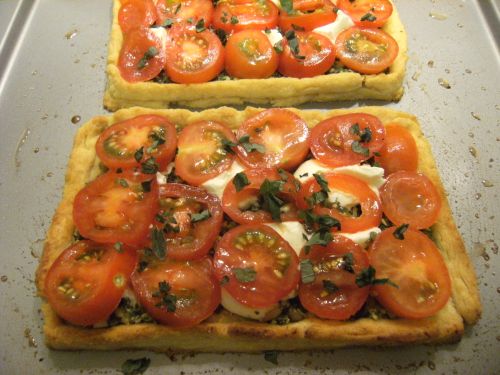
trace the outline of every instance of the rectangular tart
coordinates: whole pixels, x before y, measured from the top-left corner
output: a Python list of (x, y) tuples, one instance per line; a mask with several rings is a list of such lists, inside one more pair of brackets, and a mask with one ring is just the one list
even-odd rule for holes
[(394, 62), (386, 72), (372, 75), (366, 75), (354, 72), (342, 72), (322, 75), (310, 78), (273, 77), (264, 79), (245, 79), (219, 80), (196, 84), (158, 83), (151, 81), (135, 83), (130, 83), (123, 79), (117, 65), (123, 40), (123, 36), (118, 20), (118, 14), (120, 7), (120, 0), (114, 0), (112, 25), (111, 30), (107, 66), (107, 85), (104, 97), (104, 106), (112, 111), (133, 106), (139, 106), (151, 108), (188, 107), (204, 108), (225, 105), (242, 105), (248, 103), (275, 106), (289, 106), (312, 102), (322, 102), (344, 100), (373, 99), (398, 101), (403, 93), (403, 82), (407, 57), (407, 40), (405, 31), (395, 6), (393, 13), (382, 29), (392, 36), (399, 45), (399, 52)]
[[(152, 323), (121, 325), (105, 328), (86, 328), (69, 325), (59, 318), (47, 302), (43, 301), (44, 332), (47, 345), (53, 349), (66, 350), (80, 350), (148, 349), (156, 351), (231, 352), (257, 352), (265, 350), (296, 350), (329, 349), (346, 346), (367, 345), (388, 345), (453, 342), (459, 340), (463, 333), (465, 324), (474, 324), (480, 317), (481, 309), (475, 273), (455, 224), (429, 145), (421, 131), (416, 118), (412, 115), (381, 107), (366, 107), (349, 110), (307, 111), (292, 110), (302, 117), (310, 127), (329, 117), (348, 113), (363, 112), (377, 116), (384, 125), (395, 122), (407, 128), (415, 139), (419, 153), (419, 170), (431, 179), (437, 188), (442, 199), (442, 208), (437, 223), (431, 227), (432, 237), (442, 254), (448, 268), (452, 284), (452, 297), (444, 308), (432, 317), (417, 320), (401, 319), (378, 319), (364, 318), (346, 321), (330, 321), (309, 317), (298, 322), (280, 325), (250, 321), (232, 314), (222, 309), (202, 323), (192, 328), (179, 329)], [(241, 111), (225, 107), (197, 112), (180, 109), (155, 110), (135, 107), (119, 111), (112, 115), (95, 117), (80, 128), (76, 136), (67, 168), (63, 199), (56, 211), (48, 232), (36, 279), (39, 293), (44, 298), (44, 281), (49, 268), (61, 252), (72, 243), (75, 229), (72, 216), (73, 200), (79, 190), (101, 173), (100, 162), (95, 153), (95, 142), (103, 130), (114, 123), (143, 114), (158, 114), (168, 118), (180, 128), (199, 119), (220, 121), (235, 129), (247, 118), (263, 110), (256, 108), (247, 108)]]

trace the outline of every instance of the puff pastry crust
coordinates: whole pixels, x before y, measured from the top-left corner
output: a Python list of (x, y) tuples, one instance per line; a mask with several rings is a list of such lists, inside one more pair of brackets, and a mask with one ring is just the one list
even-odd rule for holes
[(245, 79), (222, 81), (215, 81), (199, 84), (163, 84), (151, 82), (129, 83), (121, 77), (117, 64), (123, 40), (123, 36), (118, 21), (118, 13), (120, 6), (120, 0), (114, 0), (112, 25), (109, 44), (107, 67), (108, 80), (104, 98), (104, 106), (111, 111), (136, 106), (152, 108), (189, 107), (207, 108), (222, 105), (243, 105), (247, 103), (275, 106), (289, 106), (312, 102), (321, 102), (343, 100), (374, 99), (399, 101), (403, 93), (403, 82), (407, 57), (407, 40), (405, 30), (395, 7), (393, 13), (382, 29), (390, 34), (399, 44), (399, 53), (388, 72), (374, 75), (366, 75), (350, 72), (346, 72), (300, 79), (287, 77), (260, 79)]
[[(50, 348), (66, 350), (88, 349), (92, 350), (147, 349), (159, 351), (234, 352), (256, 352), (266, 350), (294, 350), (327, 349), (346, 346), (365, 345), (394, 345), (414, 343), (436, 343), (458, 341), (462, 335), (465, 323), (474, 324), (480, 317), (481, 309), (475, 273), (455, 224), (429, 145), (421, 131), (416, 118), (412, 115), (381, 107), (364, 107), (355, 109), (324, 111), (302, 111), (291, 109), (302, 117), (310, 127), (331, 116), (348, 113), (363, 112), (375, 115), (385, 124), (396, 122), (406, 127), (415, 138), (419, 152), (419, 170), (427, 175), (435, 184), (442, 198), (442, 209), (438, 221), (432, 228), (433, 235), (448, 267), (452, 283), (452, 297), (446, 306), (433, 317), (419, 320), (395, 319), (374, 320), (367, 318), (346, 322), (330, 321), (309, 317), (304, 320), (282, 326), (249, 321), (222, 310), (197, 326), (187, 329), (177, 329), (155, 324), (120, 325), (108, 328), (84, 328), (68, 325), (59, 318), (47, 303), (43, 303), (44, 328), (46, 343)], [(130, 109), (121, 110), (110, 116), (95, 117), (80, 128), (76, 136), (66, 175), (63, 199), (56, 211), (48, 232), (36, 279), (40, 296), (44, 296), (43, 284), (48, 270), (56, 258), (72, 241), (74, 226), (72, 218), (72, 204), (75, 196), (82, 187), (101, 173), (95, 150), (95, 143), (100, 133), (113, 123), (142, 114), (151, 113), (162, 115), (181, 127), (191, 122), (203, 119), (223, 122), (235, 129), (246, 118), (262, 110), (257, 108), (247, 108), (241, 111), (226, 107), (196, 112), (180, 109), (154, 110), (134, 107)]]

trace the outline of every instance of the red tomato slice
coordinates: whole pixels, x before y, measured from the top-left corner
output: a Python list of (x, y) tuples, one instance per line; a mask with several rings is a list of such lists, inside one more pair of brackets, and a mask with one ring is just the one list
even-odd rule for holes
[(201, 19), (203, 19), (205, 28), (211, 25), (214, 11), (212, 1), (208, 0), (160, 0), (156, 2), (156, 7), (158, 15), (157, 25), (163, 25), (168, 20), (172, 22), (187, 22), (195, 24)]
[(118, 67), (123, 78), (129, 82), (141, 82), (150, 80), (157, 76), (161, 71), (165, 63), (165, 52), (161, 40), (150, 29), (144, 28), (136, 28), (125, 34), (118, 61)]
[(415, 140), (409, 131), (401, 125), (395, 124), (390, 124), (385, 126), (385, 140), (384, 145), (379, 152), (379, 156), (375, 156), (375, 160), (384, 168), (386, 176), (398, 171), (403, 170), (415, 172), (418, 166), (418, 152)]
[(212, 315), (220, 303), (220, 286), (213, 275), (211, 261), (206, 257), (199, 260), (186, 262), (173, 261), (169, 260), (148, 262), (146, 268), (141, 272), (137, 269), (132, 275), (132, 285), (141, 304), (154, 319), (160, 323), (176, 327), (190, 327), (198, 324)]
[(63, 251), (50, 268), (45, 279), (44, 292), (51, 306), (58, 315), (67, 321), (75, 325), (86, 326), (92, 325), (107, 319), (117, 307), (128, 283), (129, 278), (136, 264), (136, 255), (134, 250), (126, 246), (121, 247), (120, 254), (112, 245), (98, 244), (91, 241), (79, 241)]
[(228, 74), (234, 77), (241, 78), (266, 78), (272, 75), (276, 70), (278, 66), (278, 56), (266, 35), (262, 31), (256, 30), (243, 30), (231, 35), (227, 41), (225, 49), (225, 69)]
[[(336, 190), (353, 196), (358, 200), (361, 207), (361, 212), (360, 216), (355, 216), (343, 209), (337, 204), (328, 199), (324, 202), (314, 206), (314, 212), (321, 215), (328, 215), (336, 219), (341, 223), (341, 232), (353, 233), (375, 227), (380, 224), (382, 215), (382, 206), (378, 197), (369, 187), (365, 182), (355, 177), (338, 173), (327, 173), (322, 176), (326, 181), (331, 192)], [(298, 206), (304, 209), (309, 208), (308, 199), (315, 193), (321, 191), (321, 187), (315, 179), (311, 179), (304, 184), (299, 195)]]
[(316, 28), (333, 22), (335, 21), (337, 16), (336, 12), (336, 8), (330, 0), (316, 0), (308, 1), (296, 0), (292, 2), (294, 11), (292, 14), (287, 13), (283, 8), (281, 11), (279, 21), (279, 26), (281, 30), (285, 31), (297, 28), (303, 29), (305, 31), (311, 31)]
[[(299, 289), (299, 298), (305, 309), (324, 319), (345, 320), (349, 318), (362, 308), (369, 295), (369, 287), (360, 288), (356, 284), (356, 275), (369, 266), (368, 257), (362, 248), (351, 240), (341, 236), (334, 236), (334, 240), (325, 247), (314, 245), (308, 254), (301, 253), (301, 260), (309, 259), (313, 267), (314, 279), (311, 283), (301, 283)], [(349, 253), (352, 257), (352, 266), (349, 259), (345, 257)]]
[(315, 158), (321, 162), (331, 167), (337, 167), (356, 164), (368, 159), (383, 147), (385, 134), (384, 126), (377, 117), (364, 113), (357, 113), (332, 117), (317, 124), (311, 131), (311, 151)]
[[(296, 204), (297, 194), (301, 184), (289, 173), (282, 171), (281, 175), (274, 169), (257, 169), (244, 171), (250, 185), (248, 185), (238, 192), (233, 182), (228, 183), (224, 191), (222, 199), (224, 212), (239, 224), (262, 223), (274, 221), (270, 212), (264, 209), (265, 204), (259, 193), (261, 187), (265, 180), (272, 181), (278, 181), (282, 183), (281, 190), (276, 196), (284, 202), (281, 208), (281, 221), (297, 220), (298, 214)], [(283, 178), (286, 177), (286, 182)]]
[(446, 265), (440, 252), (434, 243), (424, 234), (416, 230), (408, 229), (404, 234), (404, 240), (396, 239), (393, 234), (395, 226), (382, 232), (372, 244), (369, 250), (369, 258), (371, 265), (376, 269), (376, 278), (388, 278), (398, 286), (398, 288), (388, 285), (378, 285), (374, 286), (373, 292), (378, 301), (389, 311), (400, 317), (414, 319), (418, 319), (431, 316), (438, 312), (449, 300), (451, 293), (451, 283)]
[(306, 123), (299, 116), (287, 109), (267, 109), (247, 119), (240, 127), (237, 134), (237, 138), (240, 142), (243, 137), (250, 136), (246, 146), (255, 144), (263, 146), (263, 153), (258, 150), (248, 151), (241, 142), (236, 151), (245, 165), (250, 168), (270, 168), (275, 167), (290, 170), (297, 166), (304, 160), (307, 155), (309, 146), (309, 130)]
[[(155, 175), (144, 175), (130, 171), (120, 173), (108, 172), (98, 177), (79, 191), (75, 198), (73, 205), (73, 218), (76, 228), (83, 237), (102, 243), (110, 243), (121, 242), (131, 245), (142, 245), (145, 240), (157, 209), (158, 199), (158, 190)], [(149, 192), (145, 190), (141, 183), (146, 183), (150, 181)]]
[(211, 31), (207, 29), (200, 32), (196, 31), (195, 25), (183, 25), (179, 24), (172, 27), (169, 31), (169, 41), (166, 51), (166, 64), (165, 68), (170, 79), (177, 83), (201, 83), (210, 81), (218, 75), (224, 68), (224, 54), (223, 47), (218, 37)]
[(219, 174), (229, 169), (235, 158), (230, 149), (227, 145), (227, 141), (235, 143), (236, 139), (231, 129), (220, 123), (212, 121), (199, 121), (185, 126), (179, 135), (178, 147), (178, 151), (175, 163), (176, 174), (184, 180), (193, 185), (200, 185), (204, 182), (219, 175)]
[(398, 55), (399, 48), (397, 42), (388, 34), (380, 29), (366, 28), (361, 28), (354, 26), (345, 30), (339, 34), (335, 42), (337, 57), (344, 65), (353, 70), (365, 74), (376, 74), (381, 73), (390, 66)]
[(118, 15), (118, 21), (123, 33), (127, 33), (134, 28), (146, 27), (147, 28), (155, 22), (157, 18), (156, 8), (152, 0), (127, 0), (122, 2)]
[(413, 229), (422, 229), (430, 227), (437, 221), (441, 207), (441, 197), (431, 180), (424, 175), (419, 173), (406, 171), (400, 171), (389, 175), (386, 182), (381, 188), (380, 192), (384, 213), (395, 225), (409, 224)]
[(297, 287), (299, 279), (298, 258), (295, 252), (291, 247), (276, 231), (265, 225), (255, 224), (251, 225), (241, 225), (228, 231), (218, 243), (214, 257), (215, 273), (218, 279), (225, 282), (224, 286), (228, 293), (239, 302), (247, 306), (258, 308), (271, 306), (287, 296)]
[[(96, 146), (96, 151), (98, 156), (104, 165), (111, 169), (115, 169), (119, 168), (126, 169), (137, 167), (146, 160), (152, 157), (159, 166), (162, 171), (175, 155), (177, 140), (175, 125), (166, 118), (161, 116), (153, 115), (141, 115), (112, 125), (102, 132), (97, 141)], [(138, 163), (135, 157), (135, 153), (142, 150), (142, 157)]]
[(214, 19), (213, 23), (215, 28), (224, 30), (226, 33), (230, 33), (247, 29), (251, 29), (262, 30), (275, 28), (278, 23), (279, 10), (270, 0), (229, 0), (218, 2), (214, 13)]
[(386, 0), (339, 0), (336, 5), (351, 17), (357, 26), (371, 28), (382, 27), (393, 12), (393, 7), (390, 1)]
[(208, 193), (203, 189), (181, 184), (166, 184), (159, 187), (159, 205), (160, 209), (157, 215), (157, 227), (162, 228), (167, 246), (167, 256), (172, 259), (183, 260), (197, 259), (207, 254), (212, 247), (218, 235), (222, 225), (223, 213), (219, 199), (215, 196)]
[(300, 78), (311, 77), (323, 74), (331, 68), (335, 60), (335, 54), (334, 47), (330, 40), (324, 36), (314, 32), (298, 32), (294, 34), (298, 40), (298, 51), (293, 52), (287, 42), (280, 56), (279, 65), (279, 72), (285, 76)]

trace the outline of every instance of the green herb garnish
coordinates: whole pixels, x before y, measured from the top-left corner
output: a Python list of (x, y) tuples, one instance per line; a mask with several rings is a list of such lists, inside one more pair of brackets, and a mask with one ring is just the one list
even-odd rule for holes
[(248, 178), (244, 172), (238, 172), (234, 177), (232, 182), (237, 192), (241, 191), (244, 187), (250, 184)]
[(148, 48), (148, 49), (144, 54), (142, 58), (138, 61), (137, 68), (140, 70), (144, 69), (147, 65), (149, 61), (149, 60), (153, 58), (159, 54), (159, 52), (157, 48), (153, 46), (152, 46)]
[(207, 219), (211, 217), (210, 211), (207, 209), (205, 210), (204, 210), (199, 213), (194, 213), (190, 215), (191, 217), (191, 223), (196, 223)]
[(392, 286), (398, 288), (397, 284), (394, 283), (387, 278), (379, 279), (375, 278), (376, 270), (372, 266), (368, 266), (370, 267), (364, 269), (358, 274), (356, 278), (356, 282), (357, 286), (361, 288), (366, 286), (373, 285), (382, 285), (387, 284)]
[(241, 137), (238, 141), (239, 144), (244, 148), (246, 152), (250, 153), (251, 152), (256, 151), (260, 153), (265, 153), (265, 148), (262, 144), (252, 143), (250, 142), (250, 138), (249, 134)]
[(158, 284), (158, 291), (154, 292), (151, 296), (161, 299), (155, 306), (160, 308), (165, 307), (168, 312), (175, 312), (176, 310), (177, 296), (170, 293), (171, 287), (166, 281), (160, 281)]
[(166, 251), (166, 242), (162, 231), (158, 229), (153, 227), (151, 230), (152, 249), (153, 253), (157, 256), (158, 259), (163, 260), (165, 259)]
[(246, 283), (250, 282), (255, 281), (257, 273), (253, 267), (249, 267), (247, 268), (235, 268), (234, 267), (233, 272), (237, 280), (242, 283)]
[(306, 284), (314, 282), (315, 278), (315, 274), (313, 268), (312, 262), (308, 259), (305, 259), (300, 261), (301, 280), (303, 284)]
[(121, 372), (125, 375), (138, 375), (142, 374), (147, 370), (149, 366), (151, 361), (149, 358), (143, 357), (144, 358), (134, 359), (128, 359), (122, 364), (121, 368)]

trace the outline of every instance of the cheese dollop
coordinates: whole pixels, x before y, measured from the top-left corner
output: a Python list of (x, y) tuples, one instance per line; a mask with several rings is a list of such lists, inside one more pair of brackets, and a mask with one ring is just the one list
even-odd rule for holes
[(222, 196), (225, 188), (228, 183), (233, 179), (236, 174), (244, 170), (244, 168), (239, 162), (235, 160), (231, 165), (229, 169), (223, 172), (217, 176), (205, 182), (200, 185), (204, 188), (209, 192), (217, 196), (222, 200)]
[(343, 31), (355, 25), (350, 17), (345, 13), (341, 10), (337, 10), (337, 17), (335, 21), (317, 28), (313, 29), (313, 31), (322, 35), (328, 38), (334, 44), (338, 35)]

